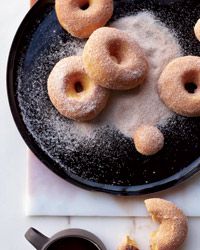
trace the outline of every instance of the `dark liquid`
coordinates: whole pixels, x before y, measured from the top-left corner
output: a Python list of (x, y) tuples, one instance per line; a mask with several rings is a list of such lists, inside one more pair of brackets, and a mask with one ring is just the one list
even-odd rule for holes
[(64, 238), (59, 240), (52, 244), (53, 245), (49, 247), (48, 250), (97, 250), (97, 247), (95, 245), (88, 241), (87, 240), (74, 237), (73, 238), (69, 237), (71, 238)]

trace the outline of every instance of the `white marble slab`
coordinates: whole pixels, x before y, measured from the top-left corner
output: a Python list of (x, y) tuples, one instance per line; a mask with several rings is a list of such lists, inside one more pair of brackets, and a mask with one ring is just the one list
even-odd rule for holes
[(187, 181), (165, 191), (149, 195), (137, 197), (122, 197), (96, 192), (87, 191), (70, 184), (57, 176), (48, 169), (29, 151), (28, 160), (28, 167), (27, 196), (26, 211), (28, 215), (69, 216), (138, 216), (148, 216), (143, 202), (145, 198), (154, 197), (158, 197), (167, 199), (172, 201), (178, 205), (183, 210), (187, 216), (200, 216), (200, 176), (199, 174)]

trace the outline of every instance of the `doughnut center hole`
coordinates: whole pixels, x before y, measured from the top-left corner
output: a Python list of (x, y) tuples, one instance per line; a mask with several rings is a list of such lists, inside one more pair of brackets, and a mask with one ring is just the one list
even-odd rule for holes
[(109, 44), (109, 49), (108, 47), (109, 53), (111, 58), (115, 63), (120, 64), (122, 60), (121, 51), (121, 43), (117, 42), (111, 42), (113, 43)]
[(79, 81), (77, 81), (76, 83), (75, 81), (74, 88), (76, 92), (76, 93), (80, 93), (84, 91), (84, 89), (83, 84)]
[(87, 3), (82, 3), (84, 4), (80, 5), (80, 9), (83, 10), (87, 10), (88, 9), (90, 5), (89, 2), (85, 2)]
[(185, 85), (185, 89), (188, 93), (193, 94), (196, 92), (197, 88), (197, 84), (193, 82), (187, 82)]

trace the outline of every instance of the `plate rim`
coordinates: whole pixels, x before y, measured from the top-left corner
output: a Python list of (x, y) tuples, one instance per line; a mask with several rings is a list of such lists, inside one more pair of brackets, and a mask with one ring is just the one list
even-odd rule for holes
[(26, 144), (29, 148), (42, 163), (49, 169), (66, 181), (79, 187), (88, 190), (92, 191), (96, 191), (118, 195), (125, 195), (123, 196), (132, 195), (141, 195), (153, 193), (167, 189), (176, 185), (182, 182), (192, 176), (196, 174), (200, 169), (200, 157), (195, 160), (190, 164), (186, 167), (177, 173), (163, 180), (147, 184), (132, 186), (119, 186), (108, 184), (99, 183), (92, 181), (87, 180), (70, 173), (60, 173), (59, 169), (60, 165), (57, 163), (41, 149), (31, 134), (26, 126), (20, 113), (20, 109), (18, 103), (17, 96), (15, 90), (14, 74), (15, 62), (16, 55), (18, 51), (18, 47), (20, 43), (20, 39), (22, 38), (27, 27), (29, 23), (33, 18), (34, 14), (36, 14), (38, 9), (40, 9), (48, 4), (54, 4), (55, 0), (38, 0), (35, 5), (31, 8), (25, 16), (18, 28), (14, 37), (10, 50), (8, 58), (6, 80), (7, 78), (7, 92), (8, 100), (11, 112), (17, 128), (19, 132)]

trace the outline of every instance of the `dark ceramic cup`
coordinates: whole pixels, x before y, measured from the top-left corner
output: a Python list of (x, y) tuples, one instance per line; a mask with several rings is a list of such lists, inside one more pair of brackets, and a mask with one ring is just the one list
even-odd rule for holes
[(61, 231), (56, 234), (50, 238), (47, 237), (33, 228), (31, 228), (26, 232), (25, 237), (37, 250), (65, 250), (69, 249), (78, 250), (107, 250), (102, 242), (102, 241), (93, 234), (85, 230), (77, 229), (70, 229)]

